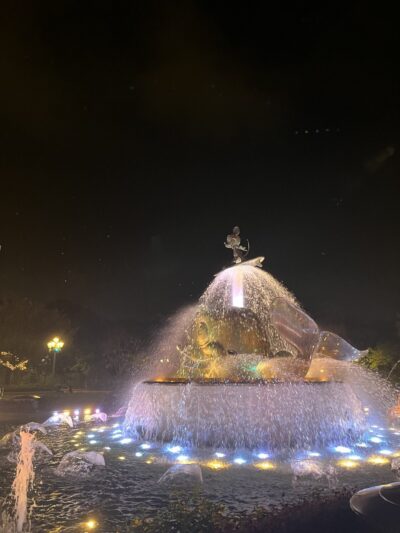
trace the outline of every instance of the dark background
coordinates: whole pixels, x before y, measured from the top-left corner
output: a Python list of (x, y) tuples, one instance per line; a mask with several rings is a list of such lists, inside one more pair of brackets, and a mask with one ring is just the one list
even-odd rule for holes
[(390, 4), (358, 2), (301, 2), (294, 9), (285, 3), (242, 2), (237, 6), (223, 2), (45, 1), (3, 2), (0, 27), (0, 155), (0, 297), (24, 296), (45, 302), (66, 300), (114, 320), (129, 320), (144, 327), (166, 317), (182, 305), (196, 300), (218, 270), (230, 262), (230, 255), (222, 243), (234, 224), (240, 224), (243, 238), (250, 238), (251, 256), (266, 255), (265, 267), (292, 291), (316, 320), (362, 347), (396, 336), (395, 321), (399, 306), (399, 131), (398, 24)]

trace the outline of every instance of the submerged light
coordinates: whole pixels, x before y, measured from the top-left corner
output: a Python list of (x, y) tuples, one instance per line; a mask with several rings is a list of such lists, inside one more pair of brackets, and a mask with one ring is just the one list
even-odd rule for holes
[(258, 454), (257, 453), (257, 457), (260, 459), (267, 459), (269, 456), (269, 454), (262, 452)]
[(383, 455), (392, 455), (393, 453), (393, 451), (388, 449), (382, 449), (384, 450), (379, 450), (379, 453)]
[(121, 445), (122, 444), (128, 444), (132, 442), (132, 438), (127, 437), (125, 438), (124, 438), (119, 441)]
[(98, 525), (98, 523), (93, 519), (91, 519), (84, 523), (84, 527), (89, 529), (90, 530), (94, 530)]
[(386, 457), (378, 456), (374, 455), (376, 456), (372, 456), (367, 459), (368, 462), (375, 465), (382, 465), (387, 464), (390, 462), (388, 458)]
[(182, 451), (182, 447), (178, 445), (174, 446), (170, 447), (169, 446), (168, 451), (174, 454), (178, 453)]
[(177, 461), (181, 462), (179, 463), (188, 464), (192, 463), (195, 461), (191, 461), (189, 457), (190, 456), (184, 455), (180, 455), (177, 457)]
[(271, 470), (276, 468), (276, 467), (272, 462), (266, 461), (262, 461), (264, 462), (256, 463), (255, 462), (254, 467), (261, 470)]
[(355, 468), (359, 466), (359, 463), (356, 461), (349, 459), (342, 459), (338, 461), (337, 460), (337, 465), (343, 468), (350, 469), (351, 469)]
[(339, 445), (339, 446), (334, 447), (334, 449), (336, 452), (345, 454), (346, 453), (351, 453), (351, 449), (347, 447)]
[(212, 460), (207, 462), (204, 465), (211, 469), (216, 470), (224, 469), (229, 468), (230, 465), (228, 463), (216, 460)]

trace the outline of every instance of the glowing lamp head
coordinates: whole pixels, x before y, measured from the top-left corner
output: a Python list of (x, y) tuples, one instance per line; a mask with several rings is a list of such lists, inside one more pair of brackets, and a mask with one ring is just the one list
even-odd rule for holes
[(55, 337), (47, 343), (47, 346), (50, 351), (52, 351), (59, 352), (63, 347), (64, 346), (64, 342), (58, 337)]

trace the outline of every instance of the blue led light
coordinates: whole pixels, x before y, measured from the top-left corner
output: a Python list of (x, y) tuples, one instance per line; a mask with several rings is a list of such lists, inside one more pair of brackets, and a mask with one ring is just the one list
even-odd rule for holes
[(383, 440), (379, 437), (371, 437), (370, 440), (371, 442), (376, 443), (381, 443), (382, 441)]
[(390, 455), (394, 452), (392, 450), (386, 449), (382, 449), (384, 450), (379, 450), (379, 453), (383, 455)]
[(317, 452), (316, 452), (311, 451), (307, 452), (307, 455), (310, 457), (320, 457), (321, 455), (321, 453)]
[(170, 447), (169, 446), (168, 451), (174, 454), (179, 453), (182, 451), (182, 447), (178, 445), (174, 446)]
[(142, 457), (143, 455), (143, 453), (141, 452), (136, 452), (135, 455), (137, 457)]
[(91, 444), (95, 444), (98, 442), (95, 440), (90, 440), (89, 443)]
[(242, 458), (238, 457), (233, 460), (233, 462), (239, 465), (241, 465), (247, 462), (246, 461), (246, 460)]
[(92, 433), (87, 435), (88, 438), (92, 438), (96, 436)]
[(355, 446), (362, 448), (367, 448), (368, 446), (368, 444), (364, 442), (359, 442), (361, 443), (356, 443)]
[(130, 438), (124, 438), (119, 441), (121, 445), (122, 444), (128, 444), (132, 442), (132, 439)]
[(351, 449), (347, 447), (339, 445), (339, 446), (334, 447), (334, 450), (339, 453), (350, 453), (351, 451)]
[(146, 450), (151, 448), (151, 445), (147, 443), (144, 443), (140, 445), (141, 448)]
[(267, 459), (269, 456), (269, 454), (262, 452), (258, 454), (257, 453), (257, 457), (260, 459)]
[(225, 453), (220, 452), (216, 452), (215, 455), (216, 457), (221, 458), (225, 457)]

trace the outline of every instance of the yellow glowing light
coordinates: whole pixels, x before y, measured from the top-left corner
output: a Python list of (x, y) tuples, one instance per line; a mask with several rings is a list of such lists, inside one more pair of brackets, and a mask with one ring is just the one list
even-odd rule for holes
[(276, 468), (276, 465), (268, 461), (264, 461), (259, 463), (254, 464), (254, 465), (257, 469), (264, 470), (271, 470)]
[(393, 452), (392, 457), (396, 458), (400, 457), (400, 451), (398, 451), (394, 453)]
[(189, 458), (180, 458), (176, 461), (180, 464), (195, 464), (198, 462), (194, 460)]
[(372, 464), (377, 465), (382, 465), (387, 464), (391, 461), (388, 458), (380, 456), (370, 456), (367, 461)]
[(355, 468), (359, 466), (359, 462), (353, 460), (347, 459), (343, 459), (338, 461), (337, 460), (337, 465), (343, 468), (350, 469), (351, 469)]
[(89, 415), (91, 414), (91, 410), (90, 408), (86, 408), (85, 410), (84, 408), (84, 413), (85, 415)]
[(78, 435), (82, 435), (85, 433), (83, 431), (79, 431), (75, 434)]
[(61, 338), (57, 337), (54, 337), (52, 340), (47, 343), (47, 346), (50, 351), (52, 350), (59, 351), (63, 348), (64, 344), (64, 342), (59, 339)]
[(70, 411), (68, 410), (64, 410), (63, 413), (64, 415), (69, 416), (70, 416)]
[(205, 466), (214, 470), (218, 470), (222, 469), (229, 468), (230, 465), (228, 463), (216, 460), (212, 460), (205, 463)]
[(89, 528), (87, 529), (91, 530), (95, 529), (98, 525), (98, 524), (95, 520), (91, 519), (92, 520), (88, 520), (84, 525), (84, 527)]
[(118, 456), (118, 459), (122, 461), (126, 459), (126, 457), (124, 456)]
[(79, 443), (75, 443), (74, 446), (77, 447), (79, 446)]

